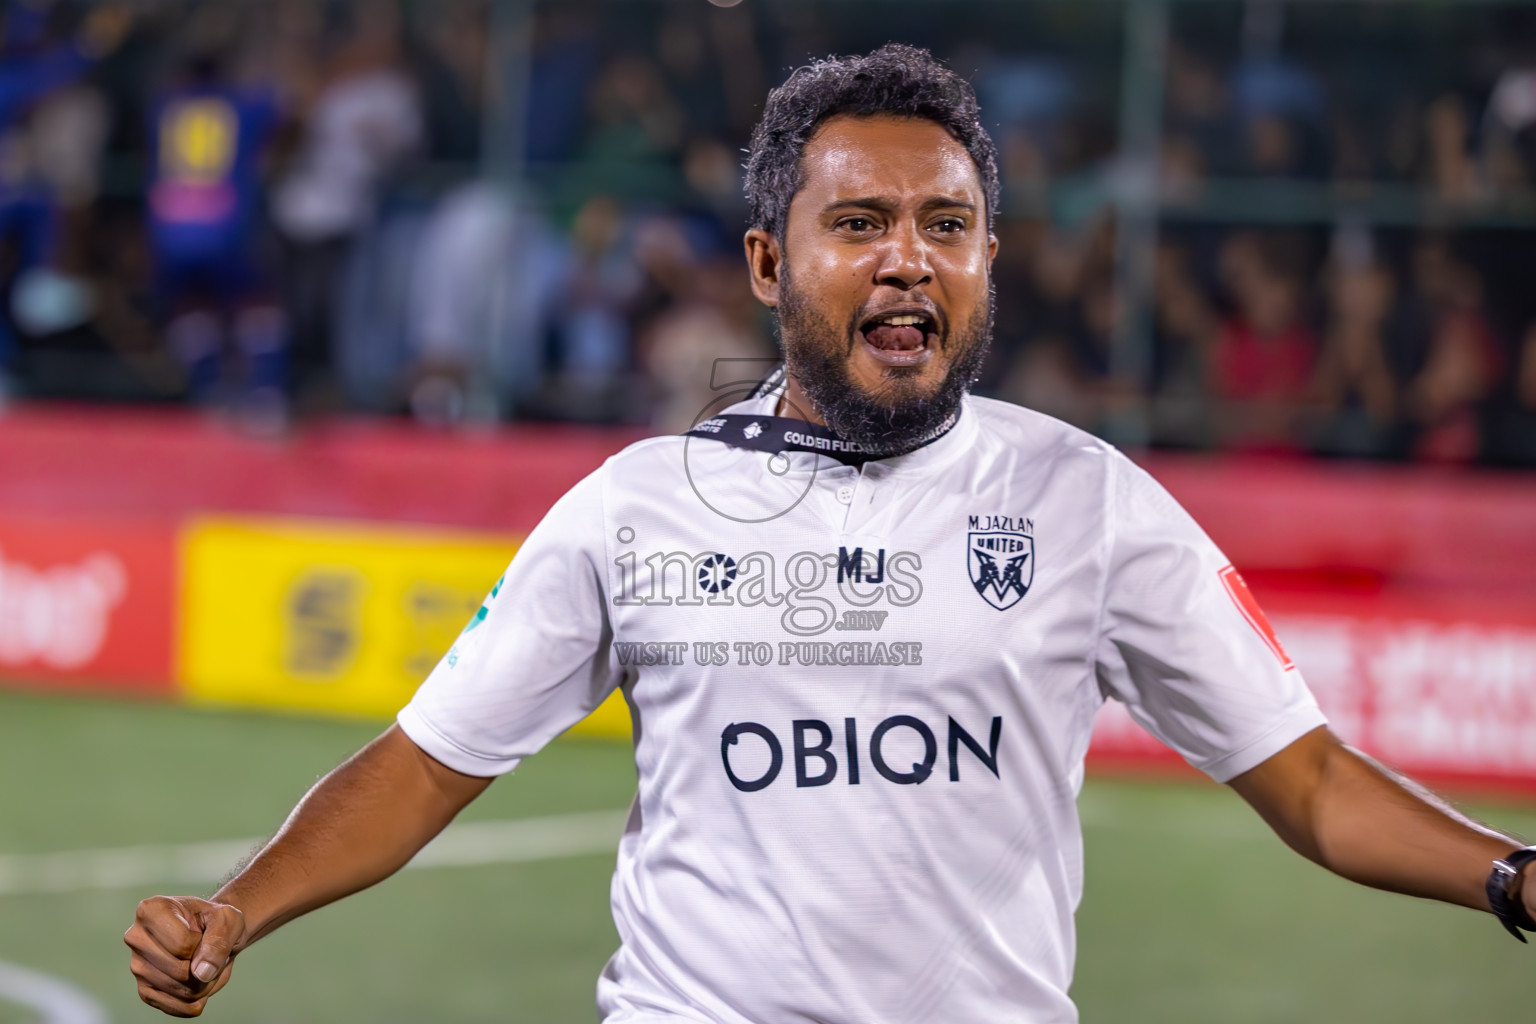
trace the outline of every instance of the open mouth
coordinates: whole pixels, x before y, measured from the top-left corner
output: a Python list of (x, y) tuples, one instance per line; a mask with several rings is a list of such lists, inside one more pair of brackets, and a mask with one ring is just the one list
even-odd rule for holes
[(898, 310), (884, 312), (868, 319), (860, 326), (858, 334), (877, 359), (892, 365), (911, 365), (927, 358), (937, 346), (939, 338), (937, 321), (933, 314), (922, 310)]

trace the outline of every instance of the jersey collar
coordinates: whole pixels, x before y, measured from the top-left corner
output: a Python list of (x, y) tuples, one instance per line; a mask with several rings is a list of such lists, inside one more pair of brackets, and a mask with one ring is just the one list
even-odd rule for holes
[[(945, 465), (966, 450), (975, 439), (977, 417), (971, 395), (963, 396), (957, 419), (952, 428), (936, 439), (905, 454), (865, 460), (864, 467), (880, 466), (883, 473), (900, 472), (919, 472)], [(761, 384), (749, 398), (724, 409), (722, 413), (771, 417), (775, 416), (784, 388), (782, 370), (777, 371)], [(790, 472), (817, 472), (843, 464), (838, 460), (822, 454), (805, 451), (785, 451), (782, 456), (789, 460)]]

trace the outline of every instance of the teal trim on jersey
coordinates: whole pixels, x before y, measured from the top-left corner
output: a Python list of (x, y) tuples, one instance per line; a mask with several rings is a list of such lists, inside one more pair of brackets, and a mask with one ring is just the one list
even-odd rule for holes
[(490, 604), (497, 597), (505, 579), (505, 572), (493, 586), (489, 595), (466, 626), (461, 632), (461, 636), (470, 632), (482, 623), (487, 618)]

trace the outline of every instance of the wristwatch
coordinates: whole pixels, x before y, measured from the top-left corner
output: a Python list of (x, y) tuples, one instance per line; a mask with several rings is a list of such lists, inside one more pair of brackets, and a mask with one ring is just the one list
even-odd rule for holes
[(1536, 859), (1536, 845), (1516, 850), (1502, 858), (1495, 860), (1485, 886), (1490, 908), (1507, 930), (1522, 943), (1528, 942), (1520, 930), (1536, 931), (1536, 922), (1525, 912), (1522, 901), (1511, 894), (1511, 888), (1520, 878), (1522, 867)]

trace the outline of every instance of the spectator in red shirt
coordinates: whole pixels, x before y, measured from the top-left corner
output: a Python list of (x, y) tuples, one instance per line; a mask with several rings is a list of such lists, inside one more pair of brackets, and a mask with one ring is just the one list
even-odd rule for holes
[(1220, 273), (1235, 310), (1221, 325), (1212, 354), (1210, 385), (1214, 394), (1218, 440), (1224, 447), (1253, 451), (1295, 451), (1298, 447), (1296, 421), (1312, 375), (1317, 343), (1302, 314), (1302, 261), (1298, 246), (1289, 235), (1267, 239), (1250, 232), (1237, 232), (1225, 243), (1220, 258)]
[(1420, 460), (1466, 463), (1478, 459), (1483, 447), (1481, 407), (1492, 393), (1505, 363), (1484, 309), (1484, 281), (1475, 268), (1458, 256), (1443, 237), (1431, 237), (1420, 243), (1413, 254), (1413, 269), (1416, 291), (1429, 310), (1431, 323), (1427, 351), (1418, 373), (1408, 385), (1407, 410), (1418, 431), (1412, 453)]

